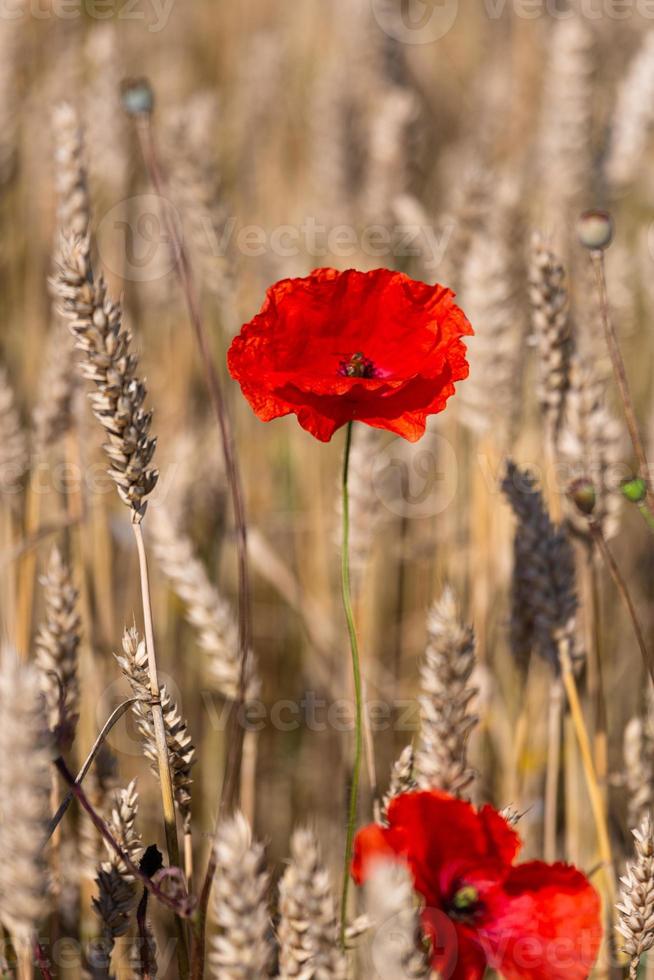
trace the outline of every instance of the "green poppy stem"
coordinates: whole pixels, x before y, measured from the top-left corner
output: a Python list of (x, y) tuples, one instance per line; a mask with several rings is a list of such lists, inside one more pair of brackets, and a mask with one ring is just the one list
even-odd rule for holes
[(348, 476), (353, 423), (347, 425), (342, 474), (342, 554), (341, 573), (342, 595), (350, 642), (355, 696), (355, 748), (350, 791), (341, 906), (341, 945), (345, 948), (348, 896), (354, 837), (357, 819), (358, 798), (363, 748), (363, 702), (360, 658), (352, 605), (350, 578), (349, 547), (349, 505)]
[(654, 532), (654, 516), (650, 510), (646, 502), (643, 501), (637, 505), (639, 509), (650, 530)]

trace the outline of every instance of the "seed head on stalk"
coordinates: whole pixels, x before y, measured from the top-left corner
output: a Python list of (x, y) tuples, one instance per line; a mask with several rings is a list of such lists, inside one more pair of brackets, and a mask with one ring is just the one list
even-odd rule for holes
[(137, 358), (130, 350), (132, 334), (123, 324), (121, 306), (109, 299), (103, 276), (93, 277), (89, 237), (63, 233), (60, 239), (52, 285), (60, 301), (60, 310), (68, 322), (78, 350), (82, 352), (81, 373), (96, 386), (90, 397), (93, 412), (108, 434), (104, 447), (110, 462), (109, 473), (116, 484), (120, 497), (131, 509), (134, 522), (139, 523), (145, 512), (147, 497), (155, 487), (159, 472), (150, 466), (157, 440), (150, 435), (151, 413), (143, 408), (147, 390), (144, 383), (137, 375)]

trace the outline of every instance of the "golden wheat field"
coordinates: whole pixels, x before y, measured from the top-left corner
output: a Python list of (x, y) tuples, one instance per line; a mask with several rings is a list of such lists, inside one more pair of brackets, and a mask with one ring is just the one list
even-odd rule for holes
[(570, 980), (654, 976), (654, 769), (654, 392), (654, 3), (647, 0), (349, 0), (221, 4), (207, 0), (0, 0), (0, 965), (3, 977), (216, 980), (482, 980)]

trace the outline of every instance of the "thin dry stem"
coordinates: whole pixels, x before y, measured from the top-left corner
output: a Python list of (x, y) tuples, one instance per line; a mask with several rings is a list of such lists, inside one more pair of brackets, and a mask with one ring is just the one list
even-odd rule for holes
[(600, 310), (606, 342), (630, 437), (638, 464), (641, 478), (646, 481), (647, 493), (647, 502), (650, 512), (654, 514), (654, 493), (651, 486), (651, 477), (644, 442), (641, 436), (624, 362), (616, 332), (612, 321), (607, 291), (604, 256), (604, 251), (593, 251), (591, 255), (600, 302)]

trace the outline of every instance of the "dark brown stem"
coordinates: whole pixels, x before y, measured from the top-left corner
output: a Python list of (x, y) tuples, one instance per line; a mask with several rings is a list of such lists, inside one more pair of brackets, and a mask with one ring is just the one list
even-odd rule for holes
[[(76, 784), (81, 784), (103, 743), (106, 737), (116, 723), (139, 698), (130, 698), (121, 703), (113, 712), (103, 727), (85, 761), (75, 779)], [(69, 792), (62, 802), (49, 824), (45, 845), (52, 835), (66, 812), (75, 795)]]
[(150, 961), (146, 921), (148, 893), (145, 889), (138, 906), (136, 918), (139, 938), (139, 956), (142, 980), (150, 980), (151, 973), (150, 968)]
[[(239, 569), (239, 628), (240, 674), (236, 704), (231, 716), (232, 722), (221, 804), (223, 809), (230, 810), (234, 808), (237, 798), (243, 738), (242, 726), (238, 724), (238, 708), (245, 700), (248, 658), (251, 630), (250, 592), (247, 552), (247, 528), (243, 493), (231, 425), (221, 383), (212, 355), (207, 333), (204, 326), (187, 251), (175, 225), (163, 207), (163, 219), (176, 261), (176, 271), (185, 296), (189, 316), (198, 344), (210, 399), (220, 432), (236, 527)], [(144, 160), (152, 183), (158, 196), (165, 200), (166, 188), (164, 178), (159, 163), (150, 114), (141, 114), (137, 120), (137, 131)]]
[(654, 684), (654, 660), (645, 642), (644, 637), (628, 587), (616, 562), (609, 548), (601, 528), (595, 522), (590, 525), (594, 540), (608, 568), (616, 587), (629, 614), (645, 666), (650, 676)]
[(95, 810), (89, 801), (81, 786), (77, 783), (62, 757), (54, 759), (54, 764), (87, 814), (98, 831), (123, 863), (130, 874), (140, 881), (149, 892), (162, 904), (171, 910), (181, 918), (190, 918), (194, 910), (194, 902), (191, 896), (185, 895), (182, 900), (173, 899), (162, 890), (157, 884), (141, 871), (119, 844), (104, 821)]
[[(240, 668), (237, 698), (232, 708), (227, 736), (227, 754), (218, 819), (223, 811), (229, 812), (235, 808), (239, 794), (244, 732), (240, 722), (240, 706), (245, 702), (248, 659), (251, 642), (251, 605), (247, 550), (247, 528), (243, 493), (231, 425), (220, 379), (213, 359), (207, 334), (202, 319), (188, 255), (175, 225), (163, 207), (162, 217), (174, 254), (176, 272), (185, 296), (189, 317), (197, 340), (210, 399), (220, 432), (227, 477), (230, 488), (237, 538), (239, 577), (238, 611)], [(202, 887), (196, 921), (194, 950), (192, 960), (192, 979), (197, 980), (203, 976), (207, 908), (215, 870), (215, 862), (212, 848)], [(143, 158), (155, 191), (165, 201), (166, 187), (158, 158), (150, 113), (142, 113), (137, 117), (136, 127)]]
[(52, 975), (50, 971), (49, 964), (43, 949), (37, 939), (34, 942), (34, 952), (36, 963), (43, 980), (52, 980)]
[(604, 254), (603, 250), (594, 250), (591, 254), (592, 264), (595, 272), (600, 304), (600, 311), (608, 350), (612, 364), (614, 376), (617, 384), (634, 453), (638, 462), (640, 475), (647, 485), (647, 500), (650, 510), (654, 510), (654, 495), (651, 488), (649, 467), (646, 453), (639, 429), (624, 362), (615, 330), (612, 322), (608, 299), (605, 269)]

